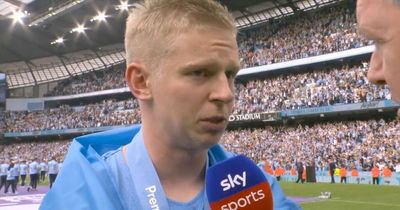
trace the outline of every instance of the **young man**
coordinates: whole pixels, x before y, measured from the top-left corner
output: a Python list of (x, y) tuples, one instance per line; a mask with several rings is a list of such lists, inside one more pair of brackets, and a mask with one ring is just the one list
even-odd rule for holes
[(4, 185), (5, 188), (6, 184), (7, 177), (7, 173), (9, 166), (8, 161), (4, 158), (0, 163), (0, 191)]
[[(387, 83), (390, 87), (391, 95), (394, 101), (400, 102), (400, 58), (399, 60), (400, 52), (400, 29), (399, 25), (400, 19), (400, 0), (357, 0), (357, 17), (359, 26), (359, 30), (369, 38), (375, 41), (376, 48), (371, 58), (370, 67), (368, 74), (368, 79), (372, 82), (378, 84), (383, 84)], [(400, 117), (400, 110), (398, 113)]]
[(11, 186), (11, 189), (13, 194), (17, 194), (16, 190), (16, 186), (15, 179), (16, 171), (18, 170), (15, 166), (13, 162), (11, 162), (7, 170), (6, 184), (4, 193), (7, 194), (8, 192), (9, 187)]
[(52, 186), (56, 178), (59, 171), (59, 165), (57, 161), (55, 159), (57, 158), (53, 157), (48, 163), (48, 167), (49, 183), (49, 188), (52, 188)]
[(20, 173), (21, 177), (21, 186), (25, 186), (25, 183), (26, 177), (28, 173), (28, 165), (27, 165), (25, 160), (23, 160), (19, 166)]
[(39, 163), (40, 173), (40, 177), (39, 182), (44, 182), (45, 180), (46, 175), (48, 168), (48, 166), (45, 159), (44, 158), (40, 164)]
[(28, 164), (29, 169), (30, 181), (30, 187), (27, 188), (28, 193), (30, 190), (35, 191), (37, 190), (37, 184), (39, 180), (39, 165), (37, 161), (37, 158), (32, 158), (31, 160), (32, 162)]
[(296, 182), (297, 183), (299, 183), (301, 180), (301, 183), (304, 183), (303, 177), (302, 179), (303, 171), (304, 169), (302, 160), (298, 160), (296, 163), (297, 174), (298, 176)]
[[(51, 190), (46, 196), (40, 209), (169, 209), (173, 210), (190, 209), (202, 210), (210, 208), (205, 193), (205, 174), (208, 168), (234, 155), (222, 149), (218, 143), (228, 123), (228, 118), (233, 109), (234, 95), (234, 80), (239, 68), (238, 48), (236, 42), (236, 30), (233, 19), (226, 9), (213, 0), (150, 0), (136, 6), (128, 18), (125, 39), (127, 69), (125, 78), (132, 93), (139, 102), (142, 116), (142, 127), (126, 128), (77, 138), (72, 145), (64, 163), (63, 168)], [(266, 175), (272, 190), (275, 209), (300, 209), (296, 204), (286, 199), (277, 181), (271, 175)]]

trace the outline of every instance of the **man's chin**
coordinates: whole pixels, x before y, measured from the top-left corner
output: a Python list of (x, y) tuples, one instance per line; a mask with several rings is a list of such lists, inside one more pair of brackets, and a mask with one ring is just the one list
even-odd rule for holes
[(202, 146), (205, 147), (210, 148), (214, 146), (220, 142), (222, 135), (222, 134), (218, 135), (211, 135), (204, 138), (203, 138), (201, 142), (202, 142)]

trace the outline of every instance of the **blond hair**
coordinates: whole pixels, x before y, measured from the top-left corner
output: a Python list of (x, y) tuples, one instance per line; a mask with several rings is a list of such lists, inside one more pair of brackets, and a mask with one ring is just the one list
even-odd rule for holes
[(125, 40), (126, 60), (127, 65), (133, 62), (142, 61), (151, 68), (157, 68), (160, 61), (168, 52), (170, 45), (178, 35), (194, 29), (206, 26), (213, 26), (231, 30), (235, 36), (237, 32), (233, 18), (227, 9), (214, 0), (147, 0), (137, 5), (131, 11), (126, 24)]

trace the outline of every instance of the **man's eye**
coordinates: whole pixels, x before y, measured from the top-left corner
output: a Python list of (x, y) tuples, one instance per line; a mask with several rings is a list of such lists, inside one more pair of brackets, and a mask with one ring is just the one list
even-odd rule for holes
[(196, 71), (192, 71), (191, 74), (193, 76), (199, 77), (203, 77), (207, 76), (207, 74), (205, 70), (194, 70)]

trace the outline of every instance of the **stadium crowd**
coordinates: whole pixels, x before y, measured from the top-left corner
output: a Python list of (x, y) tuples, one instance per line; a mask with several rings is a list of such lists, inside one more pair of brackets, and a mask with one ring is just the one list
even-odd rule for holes
[(45, 160), (49, 160), (54, 157), (56, 159), (62, 161), (66, 153), (71, 142), (71, 140), (64, 140), (60, 141), (53, 140), (55, 141), (40, 141), (34, 142), (36, 141), (24, 142), (18, 142), (10, 144), (0, 144), (0, 159), (7, 162), (14, 161), (14, 162), (27, 161), (28, 162), (34, 159), (41, 161)]
[(243, 68), (259, 66), (318, 55), (371, 45), (372, 43), (357, 33), (356, 19), (354, 10), (338, 6), (309, 12), (298, 16), (294, 16), (277, 20), (273, 22), (255, 29), (242, 32), (238, 39), (240, 56)]
[(293, 167), (297, 161), (301, 161), (307, 164), (314, 163), (317, 170), (328, 170), (329, 159), (335, 159), (339, 166), (354, 167), (361, 171), (362, 170), (369, 171), (375, 162), (385, 164), (393, 169), (396, 163), (400, 162), (400, 141), (399, 137), (400, 125), (398, 120), (385, 122), (382, 118), (381, 120), (356, 121), (316, 124), (311, 126), (305, 125), (300, 125), (296, 127), (279, 126), (277, 127), (268, 127), (257, 129), (243, 129), (226, 132), (223, 137), (223, 144), (227, 149), (240, 154), (244, 154), (251, 158), (257, 162), (266, 161), (274, 168), (281, 166), (288, 170)]
[[(264, 65), (313, 56), (365, 46), (373, 44), (358, 34), (356, 24), (355, 13), (353, 10), (339, 6), (324, 8), (318, 11), (309, 11), (308, 15), (292, 16), (274, 21), (252, 29), (241, 31), (238, 36), (239, 54), (241, 59), (242, 67), (245, 68)], [(123, 77), (124, 73), (124, 65), (117, 65), (106, 70), (87, 73), (64, 80), (57, 85), (54, 89), (45, 94), (45, 96), (52, 96), (76, 94), (111, 89), (126, 87)]]
[(49, 180), (49, 187), (51, 188), (55, 180), (60, 169), (67, 150), (69, 146), (70, 140), (65, 140), (61, 141), (37, 142), (20, 142), (4, 145), (0, 145), (0, 191), (4, 185), (4, 194), (18, 194), (18, 186), (24, 187), (27, 183), (27, 177), (29, 177), (29, 185), (26, 189), (28, 192), (33, 191), (37, 191), (37, 186), (39, 182), (44, 182), (48, 174)]
[(78, 128), (85, 128), (118, 125), (126, 125), (138, 123), (140, 122), (140, 113), (137, 102), (138, 101), (132, 99), (130, 100), (121, 101), (109, 100), (105, 100), (101, 102), (80, 107), (71, 107), (67, 105), (63, 105), (56, 109), (46, 109), (42, 111), (7, 111), (5, 114), (6, 130), (9, 132), (26, 132), (63, 129)]
[[(359, 171), (370, 171), (374, 164), (378, 164), (379, 167), (387, 166), (394, 171), (396, 166), (400, 164), (400, 141), (399, 137), (400, 125), (399, 120), (386, 121), (382, 120), (354, 121), (334, 122), (311, 125), (298, 125), (297, 127), (279, 126), (267, 126), (263, 128), (253, 129), (243, 129), (228, 131), (224, 133), (221, 143), (225, 148), (238, 154), (243, 154), (251, 158), (257, 162), (265, 161), (270, 164), (272, 168), (284, 167), (287, 171), (294, 167), (296, 162), (301, 161), (306, 165), (315, 164), (316, 170), (328, 171), (330, 158), (336, 160), (337, 166), (344, 166), (349, 169), (354, 167)], [(18, 143), (6, 144), (0, 145), (0, 159), (7, 160), (31, 160), (36, 157), (39, 160), (48, 160), (52, 157), (56, 157), (57, 160), (63, 160), (71, 140), (65, 140), (63, 141), (47, 141)]]
[(117, 65), (105, 70), (101, 70), (94, 72), (86, 73), (79, 75), (63, 80), (55, 87), (50, 91), (43, 96), (47, 97), (51, 96), (70, 95), (84, 93), (113, 89), (125, 87), (124, 73), (125, 73), (124, 65)]
[(243, 84), (236, 84), (236, 101), (234, 110), (234, 114), (241, 114), (270, 111), (276, 111), (288, 109), (294, 109), (342, 104), (365, 102), (376, 100), (390, 99), (391, 95), (387, 86), (378, 86), (369, 84), (367, 77), (368, 64), (358, 66), (337, 68), (325, 70), (317, 70), (308, 73), (292, 74), (286, 74), (261, 80), (253, 80)]
[[(325, 70), (315, 70), (311, 72), (293, 74), (285, 74), (260, 80), (252, 80), (245, 83), (236, 85), (236, 99), (233, 114), (243, 114), (270, 111), (278, 111), (288, 109), (295, 109), (342, 104), (365, 102), (376, 100), (390, 99), (391, 97), (389, 90), (386, 86), (379, 86), (368, 84), (367, 75), (368, 64), (363, 65), (351, 67), (330, 68)], [(136, 99), (129, 99), (131, 100), (121, 101), (110, 100), (95, 104), (91, 104), (81, 107), (72, 107), (64, 105), (57, 109), (46, 109), (42, 111), (5, 112), (6, 132), (25, 132), (58, 129), (98, 127), (112, 125), (132, 124), (140, 121), (140, 113), (137, 109), (138, 105)]]

